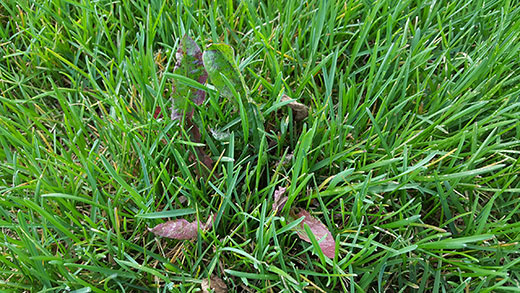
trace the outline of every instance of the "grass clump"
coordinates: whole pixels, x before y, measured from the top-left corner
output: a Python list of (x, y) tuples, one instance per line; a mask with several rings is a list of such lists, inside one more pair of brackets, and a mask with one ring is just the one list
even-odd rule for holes
[[(515, 291), (520, 285), (520, 196), (520, 100), (519, 96), (520, 6), (514, 1), (322, 1), (246, 2), (216, 1), (122, 1), (2, 1), (0, 7), (0, 280), (3, 291), (196, 291), (210, 277), (219, 276), (231, 291), (418, 291)], [(248, 127), (236, 106), (208, 85), (205, 104), (194, 106), (193, 124), (200, 130), (201, 142), (192, 142), (191, 129), (166, 117), (154, 119), (155, 108), (169, 109), (175, 52), (183, 35), (190, 34), (201, 48), (221, 42), (231, 45), (249, 90), (247, 98), (255, 103), (262, 126)], [(298, 240), (291, 208), (306, 209), (330, 229), (338, 247), (335, 259), (328, 259), (314, 249), (317, 245)], [(210, 214), (217, 215), (213, 227), (190, 241), (168, 240), (149, 233), (147, 229), (174, 217), (205, 221)], [(284, 94), (311, 108), (305, 121), (296, 121), (292, 112), (281, 105)], [(281, 213), (272, 212), (273, 194), (278, 187), (286, 187), (287, 202)], [(194, 156), (202, 146), (216, 164), (208, 171)]]

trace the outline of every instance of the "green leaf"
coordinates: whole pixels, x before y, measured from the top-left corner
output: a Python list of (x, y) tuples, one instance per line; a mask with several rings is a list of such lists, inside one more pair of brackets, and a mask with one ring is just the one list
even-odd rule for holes
[[(234, 60), (234, 53), (231, 46), (224, 44), (213, 44), (207, 47), (209, 48), (203, 53), (202, 59), (206, 70), (212, 83), (220, 92), (224, 96), (230, 99), (234, 97), (233, 91), (235, 91), (243, 96), (245, 93), (240, 72)], [(234, 88), (230, 88), (231, 85)]]
[(214, 50), (219, 51), (228, 62), (235, 67), (236, 70), (239, 71), (238, 68), (235, 63), (234, 58), (234, 49), (230, 46), (226, 44), (222, 43), (218, 43), (216, 44), (211, 44), (206, 48), (209, 50)]

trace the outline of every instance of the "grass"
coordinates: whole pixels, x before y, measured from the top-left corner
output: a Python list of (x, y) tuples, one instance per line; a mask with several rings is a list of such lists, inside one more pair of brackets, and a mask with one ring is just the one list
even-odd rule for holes
[[(197, 1), (87, 1), (6, 1), (0, 1), (0, 289), (7, 291), (75, 291), (187, 292), (200, 290), (202, 281), (213, 275), (224, 279), (230, 291), (349, 291), (462, 292), (517, 291), (520, 286), (520, 74), (520, 5), (515, 1), (361, 1)], [(212, 176), (198, 176), (206, 171), (189, 155), (196, 153), (187, 129), (168, 119), (153, 119), (155, 106), (169, 107), (168, 90), (178, 40), (187, 32), (202, 47), (211, 42), (224, 42), (233, 46), (250, 91), (250, 98), (258, 104), (265, 127), (249, 129), (233, 105), (209, 88), (205, 105), (196, 108), (194, 120), (201, 130), (202, 142), (216, 163)], [(305, 208), (326, 225), (337, 241), (337, 257), (331, 260), (316, 252), (312, 244), (301, 241), (292, 228), (290, 207)], [(155, 237), (147, 229), (172, 218), (205, 219), (211, 212), (219, 216), (212, 229), (190, 242)], [(291, 112), (279, 104), (283, 93), (311, 107), (311, 115), (302, 122), (293, 121)], [(277, 186), (287, 187), (289, 199), (285, 211), (275, 216), (270, 209)], [(259, 139), (244, 143), (244, 129)]]

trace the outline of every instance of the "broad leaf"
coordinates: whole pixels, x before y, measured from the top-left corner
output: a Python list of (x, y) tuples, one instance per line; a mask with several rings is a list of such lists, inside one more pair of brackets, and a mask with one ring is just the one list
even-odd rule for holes
[(149, 230), (156, 235), (169, 238), (183, 240), (196, 238), (198, 234), (198, 226), (200, 226), (201, 230), (207, 230), (212, 226), (214, 218), (212, 214), (206, 223), (200, 223), (196, 220), (192, 222), (188, 222), (187, 220), (183, 219), (179, 219), (168, 221), (164, 223), (160, 224)]
[(280, 212), (283, 208), (288, 198), (287, 196), (283, 196), (286, 190), (287, 189), (283, 187), (279, 187), (274, 193), (274, 202), (272, 206), (272, 209), (276, 212)]
[(326, 226), (317, 219), (313, 217), (306, 210), (302, 210), (297, 214), (297, 218), (305, 217), (302, 222), (301, 222), (297, 231), (298, 236), (303, 240), (307, 242), (312, 243), (304, 228), (304, 225), (307, 224), (311, 231), (314, 237), (319, 243), (319, 245), (324, 255), (332, 259), (335, 255), (335, 241), (331, 233)]
[[(198, 46), (189, 36), (185, 35), (182, 39), (176, 54), (176, 63), (173, 72), (175, 74), (181, 75), (197, 81), (202, 84), (205, 84), (207, 80), (208, 74), (205, 69), (202, 59), (202, 52)], [(188, 118), (191, 118), (192, 114), (192, 109), (189, 109), (189, 100), (198, 105), (202, 104), (206, 95), (205, 91), (199, 90), (177, 81), (174, 81), (173, 88), (173, 96), (172, 119), (180, 119), (183, 115), (183, 111), (187, 111)]]
[(220, 92), (224, 96), (231, 99), (233, 98), (233, 93), (225, 79), (227, 79), (235, 89), (235, 90), (243, 95), (243, 90), (244, 90), (240, 73), (234, 59), (233, 55), (234, 55), (232, 47), (225, 44), (212, 44), (207, 48), (202, 57), (205, 69), (207, 70), (209, 77), (212, 83)]

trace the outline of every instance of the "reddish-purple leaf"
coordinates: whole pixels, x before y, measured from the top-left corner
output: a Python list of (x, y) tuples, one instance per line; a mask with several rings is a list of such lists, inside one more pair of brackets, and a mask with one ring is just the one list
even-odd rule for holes
[(272, 206), (272, 209), (276, 212), (280, 212), (283, 208), (288, 198), (287, 196), (281, 196), (285, 193), (286, 189), (285, 187), (278, 187), (278, 191), (277, 189), (274, 193), (274, 202)]
[[(184, 76), (197, 81), (202, 84), (206, 83), (208, 76), (202, 61), (202, 52), (198, 46), (189, 36), (185, 35), (180, 42), (179, 48), (176, 53), (176, 63), (172, 73)], [(194, 114), (189, 107), (189, 100), (198, 105), (202, 104), (206, 96), (206, 92), (201, 90), (196, 89), (182, 83), (174, 81), (173, 89), (173, 96), (172, 119), (179, 119), (184, 111), (189, 111), (185, 113), (189, 119)]]
[(197, 237), (198, 232), (197, 221), (191, 223), (184, 219), (175, 219), (177, 220), (168, 221), (164, 223), (160, 224), (156, 226), (152, 229), (150, 231), (159, 236), (175, 239), (192, 239)]
[[(183, 125), (190, 129), (191, 140), (197, 143), (201, 143), (201, 136), (198, 127), (193, 123), (192, 119), (194, 111), (191, 102), (200, 106), (205, 101), (206, 92), (185, 84), (174, 79), (171, 90), (171, 120), (178, 120)], [(186, 34), (181, 40), (177, 51), (175, 55), (176, 62), (172, 73), (187, 77), (200, 83), (205, 84), (208, 78), (208, 74), (204, 67), (202, 59), (202, 52), (196, 43)], [(197, 150), (196, 157), (211, 171), (213, 167), (213, 161), (209, 155), (205, 153), (204, 148), (197, 146), (196, 149)], [(163, 117), (161, 106), (157, 106), (154, 113), (154, 118), (158, 119)], [(195, 155), (193, 154), (190, 156), (194, 159)]]
[(162, 118), (163, 116), (161, 112), (161, 110), (162, 110), (160, 106), (157, 106), (154, 113), (154, 119)]
[[(199, 224), (197, 220), (190, 222), (184, 219), (176, 219), (162, 223), (149, 230), (155, 234), (155, 235), (174, 239), (178, 239), (183, 240), (196, 238), (198, 234), (198, 228)], [(211, 215), (206, 223), (200, 223), (201, 230), (207, 230), (212, 226), (213, 222), (213, 215)]]
[[(204, 149), (201, 147), (196, 147), (197, 154), (199, 161), (203, 163), (208, 169), (209, 170), (211, 170), (213, 165), (213, 161), (209, 155), (205, 153)], [(187, 122), (187, 126), (191, 128), (190, 132), (192, 140), (197, 143), (201, 141), (201, 136), (200, 132), (198, 128), (191, 120), (192, 119), (188, 119)]]
[(306, 210), (302, 210), (297, 214), (297, 218), (305, 217), (300, 224), (297, 233), (300, 238), (305, 241), (311, 243), (311, 241), (306, 232), (304, 228), (304, 224), (307, 224), (312, 232), (315, 238), (319, 243), (319, 245), (324, 255), (330, 258), (334, 258), (335, 252), (335, 241), (331, 233), (326, 226), (317, 219), (312, 216)]

